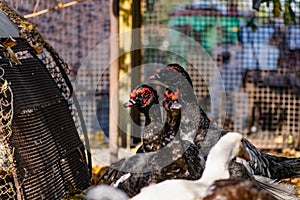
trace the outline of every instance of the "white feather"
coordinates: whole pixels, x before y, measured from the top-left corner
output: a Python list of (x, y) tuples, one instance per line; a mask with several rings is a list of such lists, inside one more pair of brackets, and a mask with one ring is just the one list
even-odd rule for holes
[(97, 185), (99, 186), (94, 186), (89, 188), (86, 195), (86, 200), (128, 200), (128, 198), (127, 194), (122, 191), (121, 190), (108, 185)]
[(115, 184), (113, 184), (113, 187), (117, 188), (119, 184), (123, 182), (128, 179), (131, 175), (131, 173), (128, 173), (122, 176), (117, 180)]

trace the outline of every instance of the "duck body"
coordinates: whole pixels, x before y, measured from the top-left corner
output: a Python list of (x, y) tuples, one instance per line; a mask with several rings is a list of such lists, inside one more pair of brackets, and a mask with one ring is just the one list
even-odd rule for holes
[(195, 183), (185, 180), (179, 179), (177, 180), (167, 180), (158, 184), (154, 185), (150, 185), (149, 187), (142, 189), (140, 195), (138, 195), (132, 198), (132, 200), (164, 200), (168, 199), (177, 200), (187, 200), (202, 199), (201, 197), (201, 193), (205, 193), (206, 191), (205, 190), (208, 186), (202, 183)]
[[(228, 131), (219, 127), (214, 123), (211, 122), (204, 111), (199, 105), (195, 96), (191, 79), (186, 70), (176, 63), (168, 65), (161, 69), (149, 79), (161, 81), (164, 84), (169, 86), (178, 88), (181, 92), (181, 100), (183, 107), (186, 107), (187, 112), (182, 117), (182, 126), (185, 130), (183, 134), (190, 131), (188, 130), (194, 131), (195, 125), (191, 130), (189, 125), (183, 124), (190, 119), (198, 119), (199, 123), (197, 124), (196, 133), (189, 136), (189, 140), (193, 141), (200, 150), (203, 156), (206, 157), (209, 151), (217, 142), (221, 138), (226, 135)], [(260, 152), (258, 149), (245, 138), (243, 140), (243, 148), (249, 159), (244, 167), (248, 167), (247, 171), (253, 175), (259, 175), (275, 179), (279, 179), (288, 178), (300, 175), (300, 158), (288, 158), (271, 155)], [(238, 174), (237, 171), (241, 169), (232, 167), (233, 173)], [(195, 110), (195, 105), (198, 105), (197, 113), (192, 111)]]
[[(296, 191), (292, 186), (276, 182), (274, 180), (260, 176), (254, 176), (250, 179), (239, 178), (230, 176), (229, 167), (231, 161), (243, 156), (243, 138), (241, 134), (234, 132), (229, 132), (221, 138), (211, 149), (208, 155), (205, 165), (205, 169), (200, 179), (196, 180), (186, 180), (182, 179), (172, 180), (167, 180), (157, 184), (148, 186), (148, 187), (142, 189), (141, 193), (133, 197), (132, 200), (143, 200), (152, 199), (161, 200), (165, 199), (188, 200), (200, 199), (211, 200), (229, 199), (232, 200), (276, 200), (274, 199), (283, 200), (295, 200), (299, 199), (296, 195)], [(264, 184), (264, 188), (260, 186)]]
[(86, 200), (128, 200), (128, 198), (127, 194), (120, 190), (112, 187), (108, 185), (96, 185), (98, 186), (93, 186), (88, 189), (86, 195)]
[(103, 183), (111, 185), (124, 191), (131, 197), (139, 193), (140, 189), (152, 183), (158, 183), (168, 179), (175, 179), (179, 178), (190, 179), (195, 179), (200, 178), (204, 168), (204, 158), (199, 155), (201, 155), (197, 146), (188, 141), (182, 140), (181, 141), (180, 134), (177, 134), (180, 126), (181, 114), (181, 110), (182, 106), (175, 100), (174, 93), (170, 92), (168, 98), (165, 98), (163, 104), (166, 111), (166, 120), (163, 127), (157, 135), (160, 135), (160, 144), (158, 150), (152, 152), (140, 153), (126, 159), (124, 159), (112, 164), (100, 179)]

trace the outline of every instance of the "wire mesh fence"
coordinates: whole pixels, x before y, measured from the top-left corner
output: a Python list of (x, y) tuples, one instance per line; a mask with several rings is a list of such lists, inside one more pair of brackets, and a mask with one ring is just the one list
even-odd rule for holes
[[(106, 103), (101, 102), (108, 102), (109, 74), (104, 63), (108, 63), (109, 57), (107, 51), (89, 55), (100, 43), (109, 37), (110, 20), (109, 19), (109, 1), (97, 0), (89, 0), (77, 1), (80, 3), (60, 9), (52, 9), (58, 6), (58, 1), (15, 0), (11, 0), (7, 2), (21, 14), (25, 16), (35, 13), (39, 13), (48, 9), (49, 10), (41, 15), (37, 15), (28, 19), (53, 47), (69, 66), (71, 70), (69, 77), (73, 83), (76, 76), (79, 87), (76, 88), (76, 92), (77, 100), (80, 105), (83, 117), (85, 121), (88, 133), (93, 134), (99, 131), (103, 131), (108, 137), (108, 108)], [(87, 57), (92, 60), (97, 60), (97, 63), (93, 63), (89, 66), (82, 66), (89, 72), (77, 76), (78, 70), (84, 62)], [(98, 82), (97, 92), (88, 90), (90, 82)], [(76, 2), (71, 0), (64, 0), (60, 2), (67, 5)], [(98, 118), (101, 123), (99, 128), (98, 122), (97, 119)], [(93, 116), (97, 110), (97, 118)], [(94, 102), (95, 94), (97, 103)]]
[[(203, 80), (207, 73), (201, 74), (187, 63), (182, 62), (191, 75), (194, 84), (194, 88), (201, 104), (206, 110), (212, 120), (231, 129), (242, 132), (254, 142), (258, 147), (267, 148), (298, 147), (299, 137), (299, 79), (299, 61), (297, 57), (300, 51), (299, 2), (291, 5), (295, 13), (295, 21), (287, 26), (283, 15), (275, 18), (272, 5), (262, 4), (259, 13), (252, 8), (252, 1), (170, 1), (158, 0), (156, 1), (144, 1), (144, 27), (151, 26), (156, 26), (173, 29), (192, 38), (201, 45), (212, 58), (220, 71), (226, 94), (226, 103), (224, 107), (218, 107), (211, 99), (211, 92), (208, 88), (216, 81), (213, 77), (209, 82)], [(202, 72), (210, 69), (211, 65), (201, 61), (201, 55), (193, 56), (193, 49), (176, 39), (173, 43), (179, 43), (185, 56), (190, 64), (198, 65)], [(162, 63), (181, 62), (180, 55), (174, 57), (168, 56), (162, 57), (160, 52), (150, 51), (145, 51), (144, 61), (157, 61)], [(163, 36), (160, 40), (170, 40)], [(226, 112), (225, 120), (220, 120)], [(286, 5), (282, 2), (282, 6)]]
[[(182, 53), (189, 63), (198, 65), (205, 74), (201, 74), (177, 55), (170, 55), (154, 49), (145, 49), (143, 57), (144, 63), (161, 63), (178, 62), (187, 68), (192, 77), (195, 91), (202, 106), (208, 113), (211, 119), (231, 129), (242, 132), (256, 142), (260, 147), (269, 148), (278, 148), (284, 146), (298, 146), (299, 132), (297, 120), (298, 112), (299, 62), (297, 58), (299, 54), (299, 4), (292, 5), (296, 15), (296, 22), (286, 26), (283, 17), (273, 17), (272, 5), (262, 4), (259, 12), (252, 10), (252, 1), (190, 1), (178, 0), (174, 1), (160, 0), (142, 2), (143, 27), (155, 26), (161, 28), (169, 28), (180, 32), (198, 42), (213, 60), (220, 71), (225, 89), (226, 99), (225, 108), (218, 108), (217, 103), (212, 103), (210, 87), (215, 80), (206, 81), (204, 77), (211, 72), (211, 63), (204, 62), (202, 56), (194, 55), (191, 48), (185, 44), (177, 44), (181, 47), (172, 46), (173, 49), (180, 48)], [(30, 19), (36, 23), (51, 43), (71, 65), (75, 72), (89, 52), (101, 41), (109, 36), (109, 19), (101, 16), (108, 16), (108, 3), (101, 1), (92, 1), (52, 12)], [(99, 81), (96, 97), (97, 103), (84, 89), (78, 93), (78, 97), (83, 103), (82, 108), (89, 132), (93, 133), (99, 129), (95, 125), (100, 121), (101, 129), (108, 135), (108, 108), (106, 103), (108, 99), (109, 74), (107, 70), (103, 72), (106, 66), (98, 66), (94, 71), (82, 75), (82, 87), (87, 87), (91, 80)], [(34, 9), (35, 1), (26, 1), (22, 5), (21, 1), (11, 1), (12, 5), (25, 14), (31, 13)], [(97, 65), (103, 60), (108, 59), (108, 53), (96, 53)], [(54, 7), (54, 1), (40, 3), (38, 10)], [(166, 40), (166, 36), (157, 34), (150, 42)], [(98, 110), (97, 123), (92, 115), (94, 110)], [(168, 40), (178, 42), (178, 38), (169, 37)], [(60, 51), (68, 46), (70, 51)], [(280, 126), (275, 127), (280, 120)], [(290, 101), (295, 103), (285, 103)]]

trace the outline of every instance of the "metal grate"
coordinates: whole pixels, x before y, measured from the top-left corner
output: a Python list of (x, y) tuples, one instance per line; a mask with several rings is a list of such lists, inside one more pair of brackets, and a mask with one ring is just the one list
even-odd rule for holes
[[(83, 189), (87, 187), (89, 183), (89, 169), (86, 162), (85, 150), (84, 146), (79, 137), (66, 101), (50, 74), (41, 61), (37, 57), (20, 59), (21, 65), (10, 65), (9, 62), (2, 53), (1, 66), (5, 72), (3, 78), (9, 81), (11, 89), (14, 95), (13, 101), (14, 109), (12, 128), (12, 134), (8, 141), (14, 153), (13, 155), (16, 167), (16, 172), (20, 186), (20, 192), (25, 199), (56, 199), (64, 196), (71, 191), (69, 184), (73, 187), (79, 189)], [(18, 46), (11, 48), (15, 52), (21, 49), (28, 50), (33, 53), (33, 50), (21, 39), (17, 39)]]
[[(60, 57), (51, 55), (48, 51), (44, 51), (42, 56), (38, 55), (49, 70), (52, 76), (59, 82), (57, 86), (65, 86), (65, 83), (61, 83), (61, 73), (56, 71), (56, 65), (53, 61), (58, 61), (63, 67), (66, 72), (71, 72), (69, 75), (72, 82), (76, 78), (77, 84), (83, 87), (76, 88), (76, 100), (72, 99), (70, 105), (74, 102), (78, 102), (80, 105), (81, 112), (85, 120), (85, 124), (88, 134), (94, 134), (102, 129), (108, 136), (108, 108), (106, 105), (102, 106), (102, 102), (107, 102), (108, 93), (104, 91), (109, 88), (109, 77), (107, 72), (102, 73), (107, 67), (109, 60), (109, 51), (106, 52), (92, 53), (100, 43), (109, 37), (109, 29), (110, 25), (109, 14), (109, 1), (95, 0), (81, 2), (75, 5), (67, 7), (63, 9), (53, 10), (47, 13), (29, 19), (32, 24), (36, 24), (38, 30), (56, 50)], [(36, 7), (36, 12), (55, 7), (60, 2), (54, 1), (18, 0), (11, 0), (6, 2), (21, 14), (26, 15), (32, 13)], [(97, 103), (94, 102), (94, 97), (87, 88), (91, 80), (98, 83), (97, 90)], [(28, 41), (42, 42), (41, 38), (35, 39), (35, 33), (26, 33), (22, 32)], [(77, 74), (79, 67), (88, 68), (93, 71), (94, 76), (91, 77), (87, 74)], [(91, 60), (97, 60), (96, 64), (92, 66), (81, 66), (87, 58)], [(73, 2), (73, 0), (64, 0), (63, 3), (68, 3)], [(77, 108), (71, 107), (74, 113), (78, 112)], [(75, 119), (76, 123), (81, 127), (80, 120)], [(20, 21), (16, 20), (16, 24), (19, 25)], [(67, 98), (70, 94), (66, 91)], [(65, 59), (61, 62), (61, 57)], [(68, 63), (69, 68), (64, 63)], [(96, 117), (95, 117), (97, 112), (98, 122)], [(67, 90), (69, 87), (65, 87)]]
[[(0, 65), (3, 72), (1, 79), (1, 102), (6, 102), (1, 104), (1, 139), (0, 146), (3, 146), (0, 159), (2, 169), (6, 169), (0, 181), (5, 182), (0, 188), (1, 199), (60, 199), (75, 190), (82, 190), (88, 187), (91, 176), (91, 164), (87, 136), (83, 131), (84, 125), (78, 114), (76, 105), (73, 104), (72, 87), (67, 75), (68, 67), (49, 44), (42, 37), (29, 22), (21, 17), (5, 3), (0, 2), (0, 8), (20, 30), (20, 38), (14, 38), (17, 45), (10, 47), (21, 63), (17, 65), (10, 59), (8, 59), (7, 48), (3, 47), (0, 50)], [(8, 38), (1, 38), (1, 44)]]

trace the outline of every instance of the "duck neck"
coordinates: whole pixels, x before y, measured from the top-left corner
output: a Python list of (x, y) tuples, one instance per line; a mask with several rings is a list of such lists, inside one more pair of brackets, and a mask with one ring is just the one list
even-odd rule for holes
[(181, 112), (179, 111), (170, 111), (172, 112), (167, 112), (166, 122), (165, 125), (168, 130), (172, 132), (171, 134), (176, 134), (177, 130), (179, 129), (181, 117)]
[(204, 171), (201, 178), (198, 180), (199, 182), (211, 185), (213, 182), (219, 179), (228, 179), (230, 175), (229, 173), (228, 166), (231, 152), (224, 151), (224, 149), (219, 147), (215, 145), (211, 150), (207, 158)]
[(181, 97), (180, 99), (183, 103), (183, 105), (197, 105), (197, 106), (200, 110), (200, 120), (204, 122), (205, 123), (200, 123), (206, 126), (202, 128), (204, 128), (207, 126), (209, 126), (210, 121), (206, 114), (199, 104), (197, 97), (194, 92), (193, 88), (192, 87), (188, 85), (189, 86), (182, 86), (180, 90), (181, 91)]
[(177, 110), (173, 111), (167, 111), (166, 122), (165, 120), (164, 129), (164, 134), (162, 138), (162, 145), (164, 146), (171, 142), (173, 140), (174, 140), (178, 131), (180, 126), (181, 114), (181, 110)]
[(203, 109), (199, 106), (200, 114), (200, 122), (201, 120), (199, 128), (205, 130), (207, 130), (209, 128), (211, 120), (210, 122), (210, 120), (207, 116), (207, 115)]
[(157, 121), (161, 121), (161, 116), (160, 109), (159, 105), (155, 104), (148, 110), (142, 113), (145, 115), (145, 126), (148, 126), (152, 121), (153, 120)]
[(154, 104), (151, 108), (149, 112), (149, 117), (153, 120), (157, 121), (161, 121), (161, 113), (159, 104)]
[(144, 113), (145, 117), (145, 126), (148, 126), (151, 122), (151, 118), (149, 112), (146, 112)]

